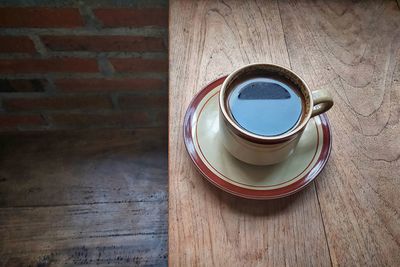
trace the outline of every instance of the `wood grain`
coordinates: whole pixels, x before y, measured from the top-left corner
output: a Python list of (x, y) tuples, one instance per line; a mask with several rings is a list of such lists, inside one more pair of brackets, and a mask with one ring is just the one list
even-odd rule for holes
[[(207, 183), (196, 171), (186, 153), (182, 138), (182, 123), (185, 110), (195, 93), (209, 82), (247, 63), (256, 62), (271, 62), (290, 67), (290, 61), (288, 55), (277, 2), (263, 1), (176, 1), (170, 1), (170, 47), (169, 171), (169, 265), (174, 266), (302, 266), (327, 266), (331, 265), (321, 214), (314, 184), (299, 194), (281, 200), (271, 201), (252, 201), (240, 199), (226, 194)], [(320, 179), (327, 179), (325, 174)]]
[(167, 170), (165, 129), (145, 129), (132, 131), (114, 130), (62, 133), (40, 133), (0, 136), (0, 266), (81, 266), (85, 265), (98, 266), (166, 265), (167, 259)]
[(304, 77), (312, 88), (323, 88), (329, 90), (334, 97), (335, 105), (329, 115), (333, 130), (333, 151), (324, 176), (317, 180), (316, 184), (333, 265), (347, 266), (355, 264), (365, 266), (400, 266), (400, 201), (398, 196), (400, 188), (400, 67), (400, 10), (395, 1), (363, 1), (355, 3), (344, 1), (281, 1), (280, 10), (290, 59), (294, 70)]

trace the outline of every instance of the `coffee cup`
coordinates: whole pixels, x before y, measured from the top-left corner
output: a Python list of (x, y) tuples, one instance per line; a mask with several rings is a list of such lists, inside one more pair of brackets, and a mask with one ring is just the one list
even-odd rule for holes
[(236, 158), (244, 162), (255, 165), (269, 165), (281, 162), (288, 158), (294, 151), (302, 134), (311, 118), (329, 110), (333, 105), (333, 101), (327, 90), (319, 90), (311, 91), (303, 79), (287, 68), (278, 65), (257, 63), (244, 66), (230, 74), (223, 83), (219, 95), (219, 112), (220, 138), (227, 151)]

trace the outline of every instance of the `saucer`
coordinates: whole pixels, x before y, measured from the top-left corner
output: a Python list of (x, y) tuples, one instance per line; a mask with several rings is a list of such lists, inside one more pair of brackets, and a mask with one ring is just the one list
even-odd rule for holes
[(218, 118), (219, 120), (218, 93), (226, 76), (209, 84), (196, 95), (189, 106), (184, 119), (184, 140), (189, 156), (200, 173), (210, 182), (221, 189), (236, 196), (252, 199), (273, 199), (287, 196), (299, 191), (317, 177), (324, 167), (329, 157), (332, 144), (330, 125), (326, 114), (321, 115), (311, 118), (293, 154), (285, 161), (274, 165), (264, 166), (251, 165), (238, 160), (226, 151), (220, 139)]

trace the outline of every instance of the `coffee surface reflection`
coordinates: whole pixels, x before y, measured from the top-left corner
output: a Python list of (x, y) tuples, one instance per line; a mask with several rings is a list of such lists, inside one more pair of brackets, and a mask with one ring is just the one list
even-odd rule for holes
[(260, 77), (256, 77), (244, 81), (237, 84), (230, 93), (228, 100), (228, 105), (232, 116), (241, 127), (250, 132), (258, 135), (267, 136), (275, 136), (283, 134), (289, 131), (298, 124), (302, 114), (302, 99), (295, 89), (294, 89), (283, 81), (270, 78)]

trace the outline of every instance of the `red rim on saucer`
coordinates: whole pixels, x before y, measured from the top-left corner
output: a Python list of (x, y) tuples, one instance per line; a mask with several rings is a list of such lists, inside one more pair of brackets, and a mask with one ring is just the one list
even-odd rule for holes
[[(240, 197), (251, 199), (272, 199), (281, 198), (295, 193), (301, 190), (318, 176), (325, 166), (330, 155), (332, 140), (331, 132), (327, 114), (318, 115), (314, 122), (316, 126), (314, 131), (316, 136), (315, 141), (315, 153), (310, 157), (310, 161), (303, 164), (305, 167), (297, 172), (293, 177), (285, 177), (285, 181), (281, 183), (277, 183), (272, 186), (266, 185), (249, 185), (234, 179), (214, 166), (212, 162), (207, 159), (207, 155), (203, 153), (201, 146), (198, 141), (198, 120), (203, 111), (205, 106), (209, 104), (211, 98), (218, 97), (219, 88), (227, 76), (225, 76), (214, 81), (206, 86), (194, 97), (187, 110), (184, 120), (184, 142), (188, 153), (191, 159), (198, 170), (206, 179), (219, 188), (227, 192)], [(240, 166), (245, 166), (245, 168), (256, 168), (241, 162), (233, 160), (229, 162), (237, 162), (235, 168), (240, 168)], [(207, 97), (207, 102), (203, 100)], [(210, 142), (218, 139), (214, 138)]]

